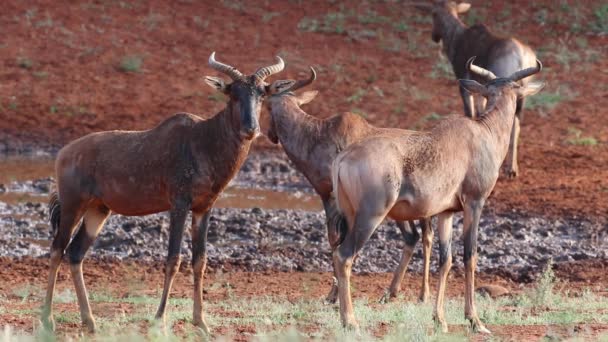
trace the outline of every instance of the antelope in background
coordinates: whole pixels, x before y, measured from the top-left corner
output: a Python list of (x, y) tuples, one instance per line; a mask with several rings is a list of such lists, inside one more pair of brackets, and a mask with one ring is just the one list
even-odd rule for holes
[[(292, 81), (278, 81), (268, 86), (266, 78), (283, 70), (284, 63), (279, 56), (276, 64), (260, 68), (252, 75), (246, 76), (233, 67), (216, 61), (213, 52), (209, 58), (210, 67), (230, 77), (233, 83), (227, 84), (221, 78), (207, 76), (204, 81), (213, 88), (229, 96), (226, 108), (207, 120), (191, 114), (181, 113), (171, 116), (149, 131), (109, 131), (90, 134), (72, 142), (60, 150), (55, 162), (57, 189), (51, 196), (49, 208), (54, 237), (51, 248), (50, 267), (46, 297), (42, 312), (42, 322), (47, 328), (54, 329), (52, 314), (52, 300), (58, 271), (63, 255), (67, 253), (83, 323), (93, 333), (95, 326), (82, 273), (82, 261), (111, 213), (133, 216), (145, 215), (169, 210), (170, 218), (170, 234), (163, 292), (156, 316), (164, 324), (166, 306), (174, 277), (181, 263), (180, 250), (187, 213), (192, 210), (192, 264), (194, 277), (193, 310), (193, 324), (209, 333), (203, 314), (203, 276), (206, 266), (206, 252), (207, 232), (210, 211), (216, 199), (240, 168), (246, 157), (252, 142), (259, 132), (259, 114), (264, 97), (293, 85)], [(80, 227), (70, 244), (75, 227), (81, 219)]]
[(466, 68), (489, 81), (485, 86), (473, 80), (460, 80), (460, 85), (469, 92), (483, 96), (488, 101), (486, 110), (478, 117), (453, 116), (445, 119), (428, 132), (413, 132), (373, 137), (349, 146), (335, 158), (332, 168), (332, 184), (338, 207), (345, 217), (348, 224), (346, 235), (340, 245), (335, 247), (333, 255), (334, 267), (338, 280), (340, 308), (342, 324), (347, 327), (357, 328), (358, 324), (354, 316), (350, 291), (350, 278), (352, 266), (357, 254), (378, 226), (387, 216), (398, 221), (415, 219), (438, 215), (438, 227), (440, 246), (440, 276), (433, 317), (446, 333), (448, 328), (444, 316), (444, 299), (447, 277), (452, 264), (451, 241), (453, 212), (464, 210), (465, 317), (476, 332), (489, 333), (478, 317), (474, 302), (474, 280), (477, 255), (477, 232), (482, 209), (498, 178), (501, 164), (507, 152), (518, 100), (539, 91), (544, 84), (533, 82), (523, 86), (516, 82), (542, 71), (541, 63), (537, 60), (537, 66), (518, 71), (508, 77), (497, 78), (492, 72), (473, 65), (471, 59)]
[[(314, 69), (310, 66), (310, 77), (305, 80), (300, 80), (286, 91), (271, 96), (266, 102), (270, 115), (270, 122), (267, 136), (275, 145), (280, 142), (287, 155), (297, 168), (307, 179), (321, 198), (326, 216), (328, 239), (332, 248), (340, 244), (345, 232), (347, 222), (341, 221), (332, 193), (331, 174), (331, 164), (340, 151), (354, 142), (373, 136), (385, 134), (408, 134), (412, 131), (389, 128), (378, 128), (373, 126), (360, 116), (352, 113), (339, 114), (323, 120), (312, 116), (303, 111), (300, 106), (312, 101), (319, 91), (310, 91), (297, 95), (293, 92), (310, 84), (317, 78)], [(413, 221), (407, 222), (396, 221), (405, 241), (401, 260), (395, 272), (389, 289), (383, 300), (388, 300), (396, 297), (406, 270), (420, 236)], [(429, 219), (422, 219), (420, 223), (423, 238), (424, 274), (419, 298), (423, 303), (429, 300), (429, 273), (431, 248), (433, 233)], [(335, 303), (337, 299), (337, 285), (335, 278), (332, 287), (326, 298), (326, 303)]]
[[(484, 25), (480, 24), (468, 27), (459, 19), (459, 15), (467, 12), (472, 6), (468, 3), (460, 3), (444, 0), (437, 0), (433, 4), (425, 3), (415, 3), (416, 7), (427, 12), (431, 12), (433, 17), (432, 40), (437, 43), (441, 42), (443, 52), (450, 62), (457, 79), (473, 79), (479, 82), (484, 80), (470, 73), (465, 67), (467, 60), (476, 55), (476, 65), (489, 70), (499, 77), (506, 77), (519, 70), (535, 66), (536, 56), (532, 49), (515, 38), (506, 38), (495, 35)], [(516, 101), (516, 114), (510, 138), (509, 152), (506, 164), (506, 175), (511, 178), (516, 177), (519, 173), (517, 158), (517, 148), (520, 130), (520, 122), (523, 118), (524, 97)], [(460, 85), (460, 94), (463, 100), (465, 116), (473, 117), (484, 111), (485, 101), (483, 97), (475, 97), (475, 104), (472, 94), (464, 86)], [(525, 86), (531, 79), (520, 80), (520, 85)]]

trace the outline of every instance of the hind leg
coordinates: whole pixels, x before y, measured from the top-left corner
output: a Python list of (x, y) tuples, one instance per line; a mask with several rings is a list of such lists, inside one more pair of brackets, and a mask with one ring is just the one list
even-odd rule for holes
[(342, 323), (345, 328), (357, 330), (358, 326), (354, 313), (350, 289), (350, 280), (353, 262), (358, 252), (362, 247), (385, 217), (385, 215), (368, 215), (359, 213), (355, 218), (353, 227), (348, 232), (342, 244), (334, 250), (333, 256), (334, 268), (336, 272), (338, 283), (338, 294), (340, 305), (340, 312)]
[(87, 327), (88, 331), (92, 334), (95, 330), (95, 324), (89, 302), (82, 271), (82, 262), (87, 252), (94, 242), (110, 214), (110, 210), (101, 204), (100, 206), (90, 207), (85, 213), (83, 222), (68, 248), (67, 253), (69, 259), (71, 272), (77, 296), (83, 325)]
[[(332, 197), (328, 199), (323, 199), (323, 205), (326, 217), (326, 223), (328, 235), (328, 240), (332, 248), (336, 246), (339, 242), (340, 238), (340, 234), (339, 230), (336, 226), (338, 218), (340, 214), (337, 209), (335, 201)], [(335, 304), (337, 300), (338, 296), (338, 289), (336, 273), (334, 268), (331, 287), (324, 301), (325, 304)]]
[(391, 284), (387, 294), (386, 293), (380, 302), (386, 302), (396, 297), (400, 289), (402, 281), (404, 277), (409, 263), (413, 254), (414, 249), (419, 240), (420, 236), (413, 221), (408, 222), (396, 221), (397, 225), (400, 230), (405, 241), (402, 253), (402, 258), (396, 270), (395, 270)]
[(81, 218), (83, 213), (83, 203), (80, 201), (69, 201), (65, 200), (61, 203), (60, 214), (59, 225), (51, 246), (49, 269), (49, 274), (45, 299), (41, 312), (41, 322), (46, 329), (55, 330), (55, 323), (52, 314), (52, 304), (58, 271), (66, 248), (69, 243), (76, 225)]

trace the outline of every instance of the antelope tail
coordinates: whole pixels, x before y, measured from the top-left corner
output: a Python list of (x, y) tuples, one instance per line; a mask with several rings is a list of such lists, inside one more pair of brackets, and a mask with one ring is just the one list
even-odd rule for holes
[(60, 220), (61, 205), (59, 197), (57, 191), (52, 191), (49, 198), (48, 209), (49, 215), (49, 219), (51, 226), (52, 235), (54, 238), (59, 228)]
[(348, 230), (348, 226), (346, 218), (342, 212), (339, 201), (340, 194), (339, 192), (340, 186), (339, 181), (339, 163), (341, 159), (341, 155), (340, 155), (332, 162), (332, 185), (333, 189), (332, 196), (334, 199), (335, 204), (328, 214), (327, 220), (329, 229), (328, 233), (331, 247), (335, 248), (343, 242), (346, 236)]

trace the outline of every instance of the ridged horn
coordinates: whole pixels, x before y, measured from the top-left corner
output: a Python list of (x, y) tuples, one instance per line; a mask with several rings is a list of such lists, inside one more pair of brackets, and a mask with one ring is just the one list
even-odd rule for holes
[(477, 56), (473, 56), (467, 61), (466, 66), (467, 70), (469, 70), (474, 73), (482, 77), (483, 77), (489, 81), (497, 78), (497, 76), (492, 72), (488, 70), (475, 65), (473, 63), (476, 57)]
[(210, 56), (208, 62), (210, 67), (216, 70), (229, 76), (232, 80), (236, 81), (240, 81), (244, 80), (243, 74), (234, 67), (217, 61), (215, 59), (215, 50)]
[(309, 66), (310, 71), (310, 75), (309, 78), (303, 80), (299, 80), (288, 90), (291, 91), (295, 91), (299, 89), (309, 85), (315, 81), (316, 79), (316, 73), (312, 66)]
[(535, 67), (528, 68), (518, 71), (514, 73), (510, 76), (508, 77), (511, 81), (515, 82), (540, 72), (542, 69), (542, 64), (538, 59), (536, 60), (537, 64)]
[(266, 78), (283, 70), (285, 66), (284, 62), (282, 58), (278, 56), (276, 56), (277, 62), (276, 64), (264, 67), (259, 68), (254, 74), (254, 77), (260, 82), (264, 81)]

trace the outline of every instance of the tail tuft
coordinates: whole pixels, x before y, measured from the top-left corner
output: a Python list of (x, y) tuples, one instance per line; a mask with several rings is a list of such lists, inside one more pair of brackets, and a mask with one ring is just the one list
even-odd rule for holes
[(49, 220), (51, 224), (51, 229), (52, 235), (54, 238), (59, 228), (60, 220), (61, 205), (58, 193), (54, 191), (50, 194), (48, 206), (49, 216)]

